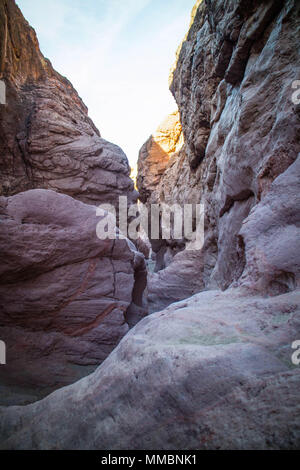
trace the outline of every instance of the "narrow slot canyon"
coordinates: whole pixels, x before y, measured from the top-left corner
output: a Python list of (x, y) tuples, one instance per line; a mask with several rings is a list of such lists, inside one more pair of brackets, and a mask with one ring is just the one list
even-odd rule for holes
[[(174, 110), (147, 132), (151, 135), (140, 148), (135, 170), (121, 147), (103, 138), (70, 80), (57, 72), (40, 50), (37, 35), (14, 0), (0, 0), (0, 85), (4, 82), (5, 100), (0, 105), (0, 360), (0, 450), (165, 450), (270, 449), (295, 450), (300, 448), (300, 353), (293, 345), (300, 343), (300, 47), (300, 3), (296, 1), (195, 0), (187, 33), (178, 48), (169, 79), (169, 90), (175, 101)], [(120, 66), (118, 81), (123, 80)]]

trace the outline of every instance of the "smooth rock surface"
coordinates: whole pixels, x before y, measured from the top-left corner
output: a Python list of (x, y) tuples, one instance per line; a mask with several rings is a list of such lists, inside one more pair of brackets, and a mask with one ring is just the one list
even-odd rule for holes
[(300, 290), (270, 298), (247, 296), (244, 290), (230, 289), (225, 292), (213, 291), (203, 292), (147, 317), (131, 330), (112, 353), (94, 373), (78, 382), (55, 392), (41, 401), (25, 407), (1, 408), (0, 422), (1, 448), (8, 449), (215, 449), (295, 449), (300, 447), (299, 397), (300, 369), (292, 364), (292, 342), (300, 336), (299, 314)]
[(271, 185), (268, 193), (264, 196), (259, 204), (254, 207), (248, 217), (244, 222), (241, 232), (245, 245), (246, 268), (239, 282), (253, 290), (262, 291), (271, 294), (289, 291), (300, 285), (300, 235), (299, 231), (300, 225), (300, 153), (297, 160), (283, 173), (277, 177)]
[(127, 239), (101, 240), (96, 236), (96, 225), (102, 218), (96, 215), (96, 207), (52, 191), (35, 189), (8, 198), (0, 197), (0, 337), (7, 345), (7, 364), (0, 367), (0, 402), (9, 404), (33, 401), (55, 389), (75, 381), (93, 370), (105, 359), (129, 328), (125, 318), (128, 307), (134, 302), (139, 305), (144, 287), (145, 271), (144, 258)]
[[(164, 171), (158, 174), (154, 191), (151, 182), (144, 178), (140, 187), (148, 202), (175, 204), (202, 203), (205, 211), (205, 241), (203, 249), (198, 252), (199, 262), (193, 265), (178, 294), (171, 295), (169, 273), (181, 272), (177, 256), (173, 257), (174, 267), (169, 266), (171, 259), (159, 261), (157, 267), (161, 270), (159, 276), (151, 276), (149, 287), (149, 301), (162, 309), (166, 304), (163, 297), (165, 291), (170, 303), (180, 298), (180, 292), (189, 294), (191, 281), (197, 280), (198, 289), (224, 289), (242, 282), (263, 293), (272, 295), (290, 290), (299, 284), (299, 187), (294, 178), (299, 178), (298, 167), (293, 165), (300, 150), (300, 120), (297, 106), (292, 102), (293, 82), (300, 77), (300, 63), (299, 48), (294, 47), (300, 40), (300, 3), (293, 0), (284, 1), (248, 2), (242, 0), (211, 1), (197, 1), (192, 13), (190, 29), (178, 50), (176, 62), (170, 76), (170, 88), (178, 105), (184, 141), (183, 147), (172, 155)], [(151, 152), (140, 159), (139, 170), (142, 176), (145, 168), (151, 174)], [(169, 242), (154, 250), (164, 256)], [(279, 179), (288, 170), (284, 180)], [(180, 254), (182, 260), (189, 256)]]

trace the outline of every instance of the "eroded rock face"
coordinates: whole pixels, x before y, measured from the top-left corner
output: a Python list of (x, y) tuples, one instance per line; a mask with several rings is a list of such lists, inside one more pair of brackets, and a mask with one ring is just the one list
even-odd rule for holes
[(0, 368), (0, 400), (2, 404), (22, 403), (35, 400), (57, 388), (75, 381), (92, 371), (104, 360), (129, 329), (125, 318), (129, 307), (138, 308), (144, 286), (145, 270), (143, 255), (137, 252), (133, 244), (126, 239), (100, 240), (96, 234), (96, 227), (101, 218), (96, 215), (96, 206), (87, 205), (70, 197), (52, 191), (35, 189), (6, 198), (0, 197), (0, 248), (1, 256), (0, 279), (0, 337), (7, 345), (7, 364)]
[(270, 298), (246, 295), (245, 291), (230, 289), (225, 292), (215, 291), (203, 292), (147, 317), (128, 333), (115, 350), (93, 374), (72, 385), (57, 391), (41, 401), (25, 407), (2, 408), (0, 424), (1, 448), (8, 449), (206, 449), (295, 449), (300, 446), (299, 408), (299, 395), (300, 369), (291, 363), (292, 343), (300, 334), (299, 314), (300, 290)]
[[(170, 78), (170, 88), (178, 104), (185, 145), (172, 158), (172, 162), (159, 177), (154, 194), (156, 202), (180, 203), (203, 203), (205, 208), (205, 246), (198, 254), (202, 261), (190, 269), (190, 279), (201, 278), (198, 283), (199, 289), (226, 288), (241, 282), (270, 295), (294, 289), (299, 281), (299, 222), (297, 214), (299, 210), (298, 187), (294, 179), (298, 166), (293, 165), (300, 150), (300, 121), (297, 107), (291, 100), (293, 91), (292, 83), (300, 77), (300, 63), (299, 50), (294, 45), (300, 41), (300, 3), (292, 0), (285, 1), (252, 2), (227, 0), (210, 2), (197, 2), (193, 11), (191, 27), (177, 54), (177, 61)], [(168, 274), (160, 272), (159, 285), (153, 276), (151, 299), (168, 284)], [(290, 188), (285, 194), (280, 174)], [(263, 221), (265, 212), (269, 219)], [(260, 240), (256, 248), (256, 236)], [(288, 247), (290, 236), (292, 241)]]
[(119, 147), (104, 140), (88, 115), (86, 107), (68, 80), (60, 75), (53, 69), (49, 60), (44, 58), (39, 49), (38, 42), (34, 31), (28, 24), (13, 0), (0, 0), (0, 78), (6, 83), (6, 106), (1, 105), (0, 116), (0, 194), (7, 196), (29, 189), (36, 188), (52, 189), (72, 196), (84, 202), (92, 204), (109, 203), (116, 205), (119, 195), (126, 195), (130, 204), (138, 198), (130, 176), (130, 170), (126, 156)]
[(245, 221), (240, 233), (245, 243), (246, 268), (239, 282), (253, 290), (262, 291), (272, 295), (292, 290), (299, 286), (300, 268), (300, 238), (299, 234), (300, 220), (300, 153), (297, 160), (283, 173), (277, 177), (271, 185), (269, 191), (262, 198), (261, 202), (254, 207)]
[(170, 114), (164, 120), (143, 146), (139, 152), (138, 165), (137, 184), (139, 191), (140, 198), (143, 203), (156, 203), (159, 197), (160, 189), (159, 185), (162, 176), (170, 164), (174, 156), (183, 145), (183, 141), (182, 130), (178, 111)]

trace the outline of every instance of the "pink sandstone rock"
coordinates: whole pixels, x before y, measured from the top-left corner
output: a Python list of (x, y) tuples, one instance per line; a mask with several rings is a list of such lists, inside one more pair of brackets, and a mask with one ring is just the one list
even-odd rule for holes
[(0, 194), (7, 196), (32, 188), (46, 188), (67, 194), (84, 202), (92, 204), (109, 203), (116, 205), (119, 195), (127, 196), (129, 203), (135, 202), (138, 196), (130, 176), (130, 169), (126, 155), (119, 147), (104, 140), (96, 127), (88, 116), (88, 110), (69, 81), (54, 70), (49, 60), (41, 54), (35, 32), (29, 25), (13, 0), (0, 0), (0, 79), (6, 83), (6, 106), (1, 105), (0, 116)]
[(0, 197), (0, 251), (2, 260), (0, 270), (0, 337), (7, 345), (7, 364), (0, 368), (0, 399), (2, 403), (19, 403), (33, 401), (55, 389), (70, 383), (89, 373), (103, 361), (129, 329), (126, 319), (126, 312), (133, 301), (139, 303), (138, 291), (134, 296), (135, 287), (145, 276), (143, 255), (137, 252), (133, 244), (126, 239), (100, 240), (96, 234), (96, 227), (101, 218), (95, 214), (97, 208), (53, 191), (36, 189), (7, 198)]

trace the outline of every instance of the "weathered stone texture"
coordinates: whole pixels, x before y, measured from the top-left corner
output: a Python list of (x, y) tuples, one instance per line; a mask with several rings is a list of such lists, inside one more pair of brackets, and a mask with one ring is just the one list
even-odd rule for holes
[(299, 333), (299, 291), (264, 299), (259, 296), (247, 296), (244, 291), (230, 289), (225, 292), (215, 291), (203, 292), (147, 317), (131, 330), (107, 359), (93, 374), (70, 386), (57, 391), (37, 403), (23, 407), (2, 408), (0, 421), (1, 449), (172, 449), (296, 449), (300, 446), (299, 407), (299, 388), (300, 370), (291, 363), (291, 343)]
[(13, 0), (0, 0), (0, 79), (5, 81), (7, 92), (7, 104), (0, 108), (0, 194), (7, 196), (29, 189), (36, 188), (52, 189), (72, 196), (84, 202), (92, 204), (109, 203), (116, 204), (120, 195), (127, 195), (130, 203), (137, 199), (137, 194), (129, 176), (130, 172), (127, 157), (119, 147), (104, 140), (88, 115), (87, 109), (69, 81), (54, 70), (49, 60), (44, 58), (40, 51), (35, 32), (29, 25)]
[[(261, 260), (269, 254), (271, 244), (280, 243), (285, 259), (275, 271), (272, 266), (272, 256), (263, 269), (257, 268), (262, 279), (254, 285), (263, 292), (271, 294), (278, 292), (278, 281), (282, 284), (280, 291), (289, 290), (299, 282), (299, 254), (298, 187), (292, 173), (298, 171), (296, 166), (291, 166), (300, 151), (300, 121), (296, 105), (292, 103), (293, 81), (299, 79), (300, 71), (299, 48), (294, 46), (300, 42), (300, 3), (292, 0), (282, 1), (251, 2), (226, 0), (211, 2), (197, 2), (188, 34), (177, 52), (177, 61), (170, 78), (170, 87), (179, 107), (184, 143), (180, 151), (172, 157), (172, 162), (158, 178), (154, 195), (155, 202), (181, 203), (203, 203), (205, 207), (205, 248), (197, 254), (203, 259), (201, 271), (196, 266), (189, 271), (190, 279), (203, 278), (198, 284), (199, 289), (219, 287), (223, 289), (236, 284), (243, 277), (250, 275), (250, 266), (245, 265), (255, 244), (254, 232), (258, 237), (259, 229), (258, 224), (266, 205), (282, 207), (273, 217), (272, 223), (277, 226), (276, 235), (269, 230), (260, 238), (259, 247)], [(277, 178), (288, 170), (285, 179), (287, 186), (291, 181), (291, 187), (286, 193), (278, 187)], [(140, 162), (142, 167), (147, 160), (144, 155)], [(147, 194), (147, 181), (142, 191)], [(150, 185), (151, 195), (147, 200), (152, 201), (153, 195)], [(161, 273), (160, 280), (168, 277)], [(162, 282), (157, 289), (163, 290)], [(287, 203), (289, 210), (283, 210)], [(251, 222), (246, 222), (249, 215)], [(251, 241), (248, 227), (252, 234)], [(287, 248), (290, 243), (293, 248)]]
[(5, 341), (7, 350), (7, 364), (0, 368), (0, 401), (8, 404), (33, 401), (55, 389), (75, 381), (95, 369), (106, 357), (129, 329), (126, 319), (126, 314), (133, 301), (140, 305), (141, 298), (133, 292), (145, 276), (143, 255), (137, 252), (133, 244), (126, 239), (100, 240), (96, 234), (96, 227), (101, 218), (96, 215), (96, 206), (87, 205), (68, 196), (51, 191), (38, 189), (24, 192), (8, 198), (0, 197), (0, 254), (1, 258), (0, 277), (0, 338)]

